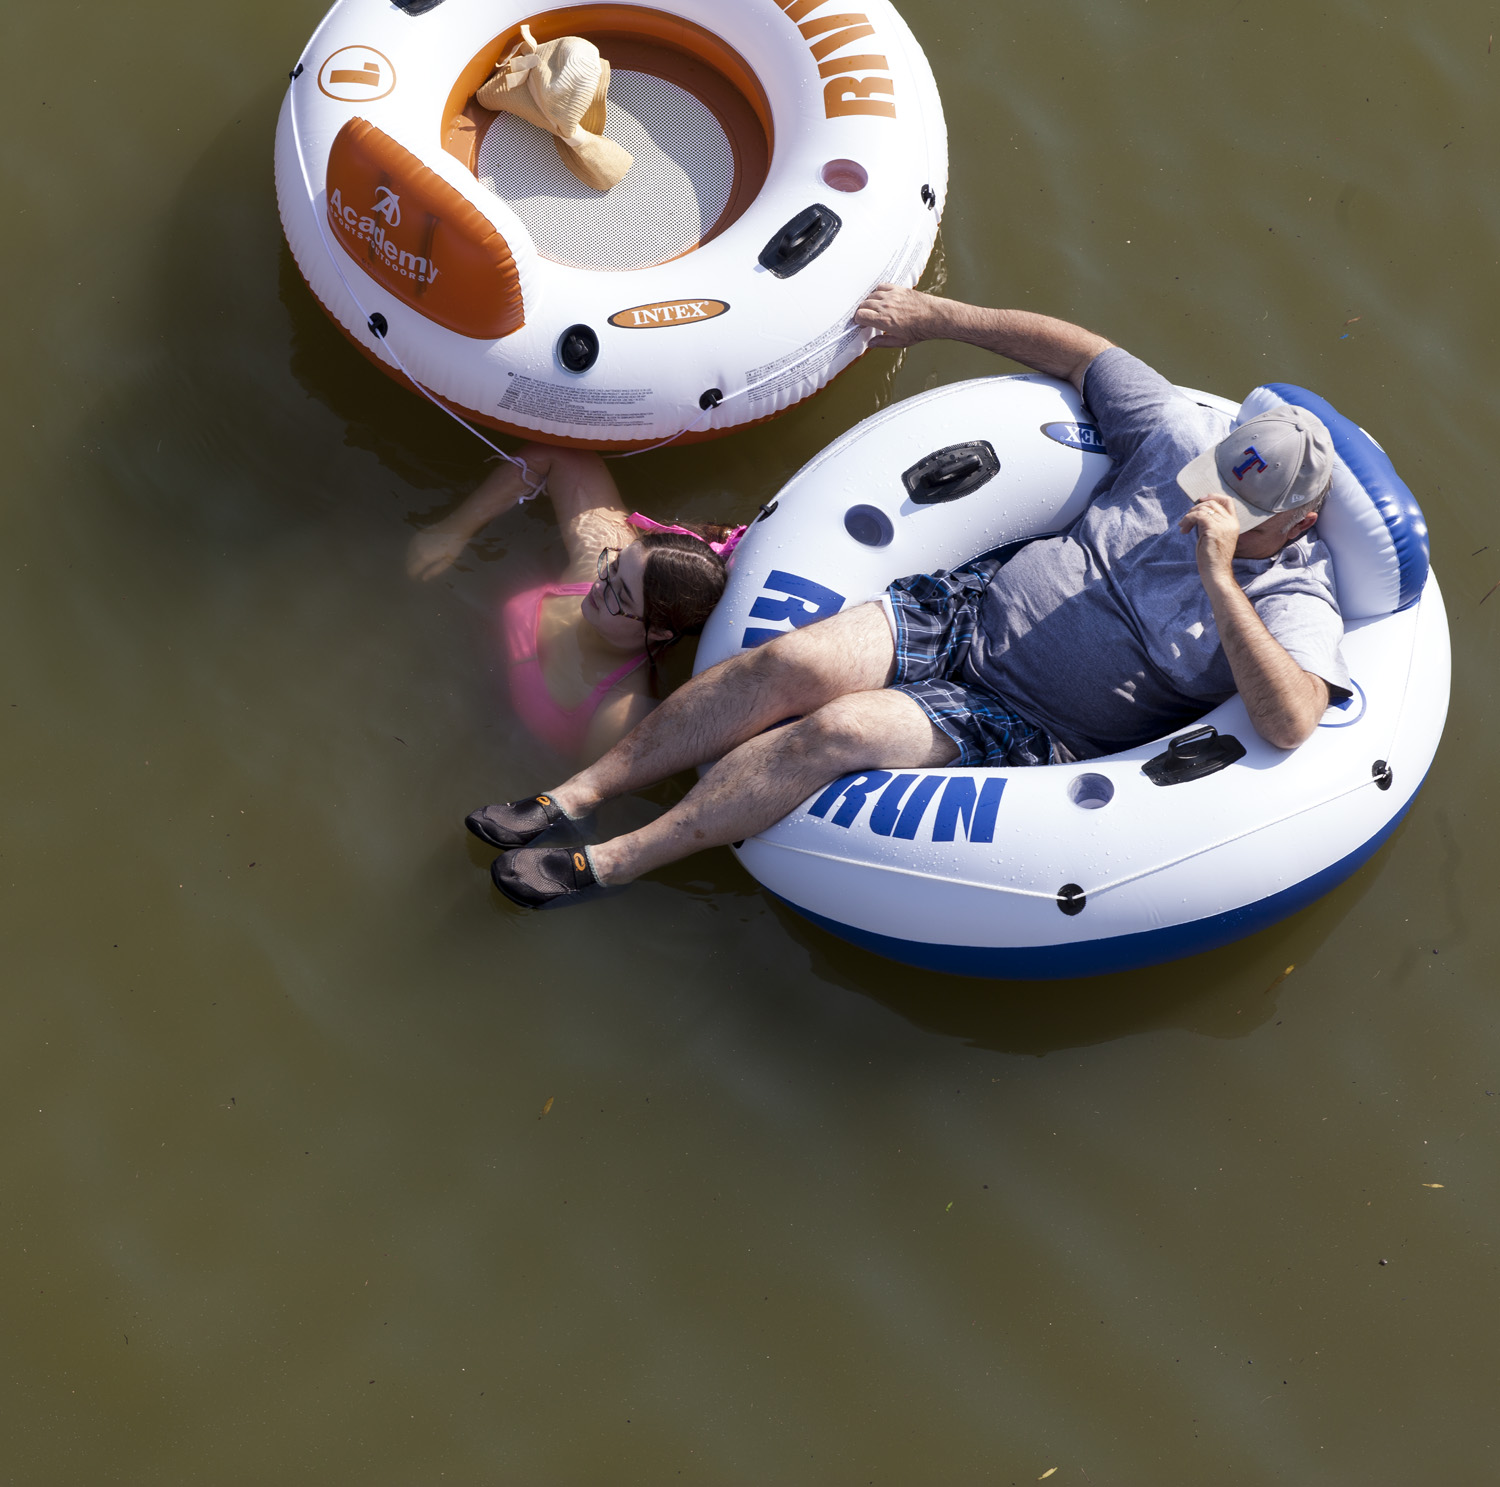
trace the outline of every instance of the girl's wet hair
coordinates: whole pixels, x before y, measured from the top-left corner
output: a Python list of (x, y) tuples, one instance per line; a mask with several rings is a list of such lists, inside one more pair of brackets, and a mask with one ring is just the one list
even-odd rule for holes
[[(645, 560), (642, 579), (642, 620), (648, 635), (646, 646), (654, 690), (656, 660), (663, 651), (681, 637), (699, 633), (725, 590), (728, 571), (724, 560), (707, 545), (709, 540), (720, 540), (732, 529), (706, 525), (694, 526), (706, 540), (673, 532), (647, 532), (637, 539)], [(669, 638), (654, 643), (648, 638), (651, 630), (666, 631)]]

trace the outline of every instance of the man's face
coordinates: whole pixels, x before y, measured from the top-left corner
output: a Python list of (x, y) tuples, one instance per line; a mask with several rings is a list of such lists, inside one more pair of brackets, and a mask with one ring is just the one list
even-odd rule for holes
[(1291, 542), (1313, 527), (1317, 520), (1317, 512), (1310, 512), (1300, 516), (1274, 516), (1259, 525), (1241, 534), (1235, 548), (1235, 558), (1262, 559), (1273, 557)]

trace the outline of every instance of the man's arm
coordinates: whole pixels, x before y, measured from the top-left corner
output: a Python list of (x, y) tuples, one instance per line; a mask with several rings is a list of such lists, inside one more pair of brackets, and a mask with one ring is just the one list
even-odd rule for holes
[(1197, 559), (1200, 576), (1211, 601), (1219, 636), (1240, 694), (1256, 731), (1270, 744), (1289, 751), (1310, 737), (1329, 705), (1329, 686), (1322, 678), (1303, 670), (1271, 635), (1233, 575), (1232, 562), (1240, 531), (1228, 498), (1214, 497), (1196, 503), (1179, 524), (1183, 532), (1197, 528)]
[(964, 341), (1047, 374), (1068, 379), (1082, 392), (1084, 377), (1090, 363), (1113, 343), (1074, 324), (1026, 311), (977, 307), (890, 285), (879, 285), (854, 313), (855, 323), (876, 329), (880, 333), (870, 344), (875, 347), (901, 348), (937, 338)]

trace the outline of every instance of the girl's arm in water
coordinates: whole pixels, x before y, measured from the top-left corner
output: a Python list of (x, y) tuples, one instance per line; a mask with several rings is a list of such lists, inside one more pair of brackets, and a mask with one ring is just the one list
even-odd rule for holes
[[(600, 548), (625, 545), (636, 535), (626, 520), (626, 511), (612, 476), (598, 454), (530, 443), (519, 451), (534, 480), (544, 480), (570, 557), (564, 581), (592, 580)], [(407, 555), (408, 576), (431, 581), (454, 563), (470, 541), (488, 523), (517, 505), (528, 484), (519, 467), (502, 461), (452, 513), (412, 536)]]
[(658, 705), (658, 700), (649, 695), (644, 680), (644, 668), (626, 679), (604, 699), (591, 720), (580, 758), (589, 763), (595, 761), (621, 740)]

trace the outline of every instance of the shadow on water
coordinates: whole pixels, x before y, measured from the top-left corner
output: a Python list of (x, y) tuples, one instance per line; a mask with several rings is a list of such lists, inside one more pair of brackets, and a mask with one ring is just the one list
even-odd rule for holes
[[(268, 89), (211, 140), (188, 175), (151, 254), (156, 267), (140, 280), (141, 346), (156, 352), (148, 374), (125, 379), (109, 405), (95, 410), (105, 425), (101, 454), (111, 467), (110, 503), (133, 502), (132, 517), (149, 522), (171, 520), (178, 534), (246, 539), (315, 524), (337, 513), (359, 495), (328, 480), (337, 447), (367, 452), (408, 491), (433, 492), (432, 506), (447, 505), (482, 476), (486, 451), (436, 410), (404, 391), (351, 351), (307, 290), (281, 237), (268, 152), (281, 95), (280, 85)], [(333, 416), (309, 418), (309, 400)]]
[(441, 490), (444, 505), (486, 458), (480, 447), (446, 450), (453, 429), (443, 414), (429, 406), (360, 357), (321, 310), (299, 270), (290, 250), (283, 241), (279, 247), (277, 281), (279, 301), (290, 327), (289, 369), (302, 389), (344, 425), (346, 445), (372, 453), (388, 470), (417, 490)]
[(817, 976), (874, 1000), (921, 1029), (998, 1052), (1040, 1056), (1167, 1028), (1222, 1039), (1243, 1037), (1276, 1018), (1283, 967), (1311, 961), (1378, 880), (1407, 826), (1405, 820), (1373, 859), (1332, 892), (1303, 911), (1252, 936), (1213, 951), (1137, 971), (1077, 979), (1018, 981), (961, 977), (903, 966), (847, 943), (803, 919), (789, 906), (772, 899), (772, 905), (785, 931), (808, 951)]
[[(347, 506), (362, 493), (332, 488), (325, 479), (336, 448), (370, 454), (400, 492), (406, 525), (427, 523), (478, 483), (495, 456), (432, 404), (399, 385), (357, 353), (316, 302), (281, 234), (269, 157), (283, 85), (268, 88), (206, 144), (160, 233), (139, 297), (146, 323), (141, 343), (158, 348), (154, 375), (132, 380), (125, 401), (102, 411), (111, 429), (117, 468), (147, 469), (162, 425), (195, 425), (203, 434), (154, 480), (148, 506), (176, 500), (189, 524), (227, 504), (254, 502), (267, 523), (307, 522), (311, 512)], [(774, 437), (749, 429), (715, 441), (658, 450), (610, 466), (627, 499), (649, 513), (701, 520), (744, 520), (802, 464), (843, 429), (889, 402), (901, 360), (866, 358), (821, 395), (776, 420)], [(228, 468), (239, 473), (232, 500), (223, 477)], [(486, 431), (503, 448), (514, 449), (520, 441)], [(940, 252), (927, 276), (941, 278)]]

